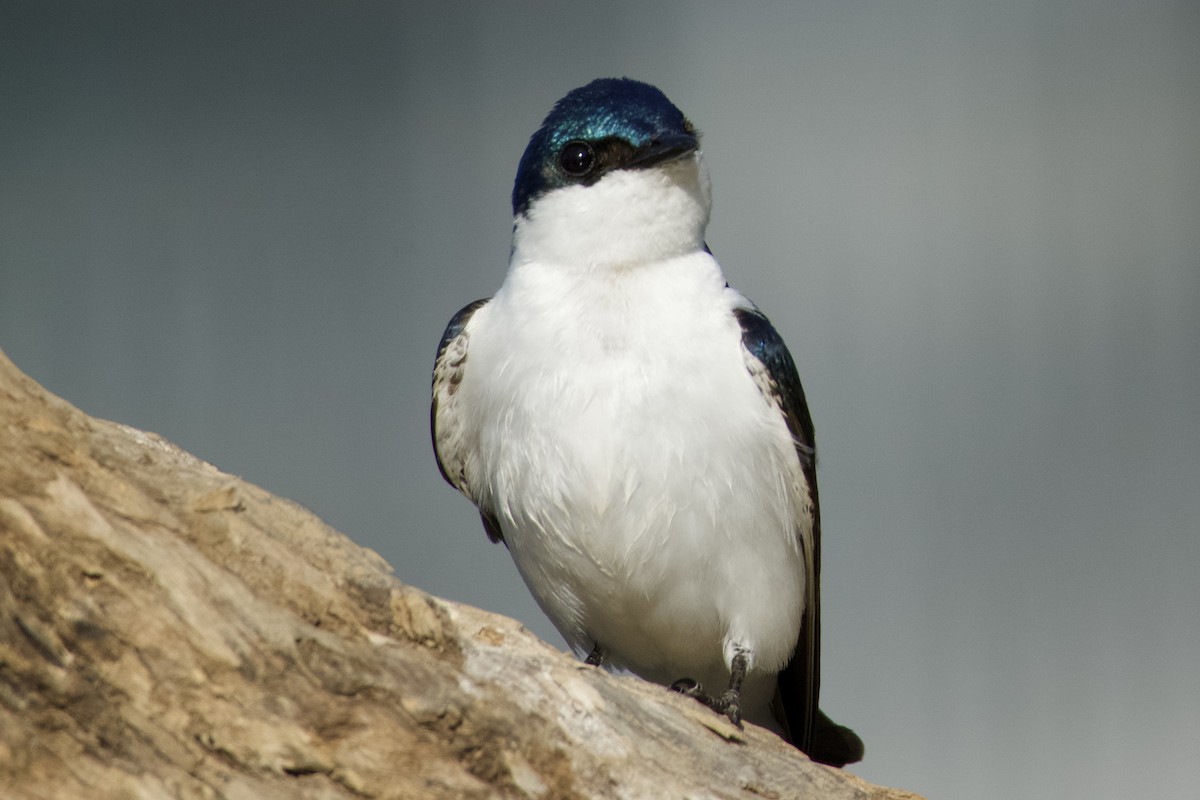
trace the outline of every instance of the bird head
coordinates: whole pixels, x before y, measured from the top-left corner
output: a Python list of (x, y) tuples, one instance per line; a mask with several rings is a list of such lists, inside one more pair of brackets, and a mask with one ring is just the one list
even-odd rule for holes
[(514, 219), (514, 250), (531, 259), (577, 264), (631, 264), (679, 255), (702, 248), (711, 202), (707, 173), (701, 156), (698, 131), (657, 87), (624, 78), (595, 80), (560, 99), (531, 138), (520, 162), (512, 196)]

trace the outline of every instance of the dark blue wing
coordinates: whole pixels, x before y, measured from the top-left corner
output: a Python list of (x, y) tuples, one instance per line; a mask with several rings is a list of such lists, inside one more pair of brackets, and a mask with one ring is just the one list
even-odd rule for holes
[(743, 345), (766, 369), (772, 382), (778, 404), (797, 446), (797, 450), (816, 506), (815, 446), (812, 421), (798, 373), (790, 353), (782, 339), (766, 317), (756, 309), (736, 308), (734, 313), (741, 327)]
[(815, 442), (811, 417), (795, 364), (782, 339), (766, 317), (754, 308), (737, 308), (734, 312), (741, 327), (743, 348), (766, 369), (768, 399), (779, 409), (792, 436), (806, 482), (811, 507), (811, 560), (806, 565), (806, 605), (795, 651), (790, 661), (777, 676), (777, 691), (773, 708), (790, 741), (816, 761), (839, 767), (861, 760), (864, 753), (863, 742), (853, 731), (835, 723), (819, 710), (820, 664), (820, 514), (816, 474)]
[(793, 744), (811, 756), (814, 726), (819, 702), (820, 592), (820, 520), (812, 420), (795, 364), (782, 339), (766, 317), (754, 308), (737, 308), (734, 312), (742, 330), (742, 346), (765, 368), (767, 375), (766, 398), (779, 410), (792, 436), (806, 482), (810, 503), (812, 547), (802, 549), (811, 556), (805, 566), (806, 595), (804, 613), (794, 654), (777, 678), (776, 714)]

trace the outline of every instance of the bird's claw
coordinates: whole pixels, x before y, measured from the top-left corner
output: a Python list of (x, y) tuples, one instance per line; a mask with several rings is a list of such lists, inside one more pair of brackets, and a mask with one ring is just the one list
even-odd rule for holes
[(731, 689), (716, 698), (710, 698), (708, 704), (713, 710), (726, 716), (737, 728), (742, 728), (739, 692)]
[(726, 691), (716, 698), (707, 694), (698, 682), (690, 678), (682, 678), (671, 684), (670, 689), (699, 701), (714, 711), (727, 717), (737, 728), (743, 728), (742, 723), (740, 705), (740, 693), (732, 689)]
[(606, 653), (603, 647), (598, 643), (594, 643), (593, 648), (587, 657), (585, 663), (591, 666), (599, 667), (605, 662)]
[(696, 699), (707, 704), (708, 697), (699, 683), (695, 680), (691, 678), (682, 678), (669, 685), (671, 690), (692, 698)]

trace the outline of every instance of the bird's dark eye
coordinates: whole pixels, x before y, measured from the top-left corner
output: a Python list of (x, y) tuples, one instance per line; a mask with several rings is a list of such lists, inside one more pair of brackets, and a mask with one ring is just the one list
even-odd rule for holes
[(559, 154), (559, 165), (566, 174), (576, 177), (581, 177), (590, 172), (595, 165), (596, 159), (595, 151), (589, 143), (582, 141), (572, 141), (564, 145)]

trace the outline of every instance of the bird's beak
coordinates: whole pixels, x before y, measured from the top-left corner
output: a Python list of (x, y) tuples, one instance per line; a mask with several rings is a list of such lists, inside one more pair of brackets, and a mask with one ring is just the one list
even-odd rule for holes
[(671, 134), (655, 137), (636, 151), (631, 161), (626, 164), (625, 168), (645, 168), (688, 155), (699, 149), (699, 139), (693, 134)]

